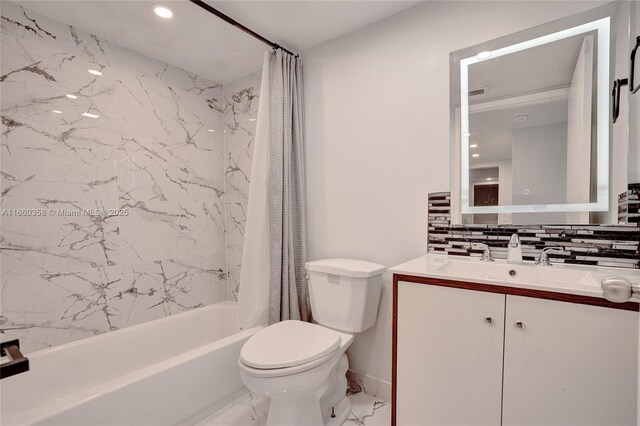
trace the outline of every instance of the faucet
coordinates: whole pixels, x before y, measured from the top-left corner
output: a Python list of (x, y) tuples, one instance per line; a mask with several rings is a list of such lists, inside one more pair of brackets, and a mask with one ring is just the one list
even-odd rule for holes
[(484, 243), (472, 243), (472, 248), (481, 248), (484, 250), (483, 254), (480, 261), (484, 261), (488, 262), (493, 261), (493, 259), (491, 255), (491, 251), (490, 246)]
[(522, 263), (522, 250), (520, 241), (517, 233), (514, 233), (511, 237), (508, 246), (508, 257), (507, 259), (508, 263)]
[(542, 250), (537, 261), (536, 260), (535, 265), (549, 266), (553, 266), (552, 265), (548, 258), (547, 252), (551, 252), (562, 253), (565, 249), (561, 247), (547, 247)]

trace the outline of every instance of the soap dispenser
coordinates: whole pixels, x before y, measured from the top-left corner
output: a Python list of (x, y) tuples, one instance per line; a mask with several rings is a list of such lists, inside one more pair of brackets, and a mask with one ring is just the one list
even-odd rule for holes
[(508, 263), (522, 263), (522, 251), (520, 241), (517, 233), (511, 236), (508, 247), (508, 257), (507, 259)]

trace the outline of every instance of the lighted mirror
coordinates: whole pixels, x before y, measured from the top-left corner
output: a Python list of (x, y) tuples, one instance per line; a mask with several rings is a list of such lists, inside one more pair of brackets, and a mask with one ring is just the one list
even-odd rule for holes
[[(638, 124), (623, 117), (623, 123), (613, 125), (611, 118), (611, 82), (628, 72), (628, 46), (621, 46), (615, 35), (625, 33), (624, 21), (616, 20), (616, 15), (625, 16), (619, 8), (628, 6), (623, 2), (615, 2), (600, 8), (451, 53), (452, 223), (519, 224), (616, 223), (618, 194), (627, 190), (628, 178), (635, 166), (627, 164), (638, 142), (629, 139), (630, 129)], [(623, 93), (622, 115), (628, 114), (629, 95)]]
[(460, 61), (460, 151), (461, 213), (583, 212), (608, 210), (608, 157), (609, 142), (608, 121), (609, 99), (608, 92), (609, 70), (609, 17), (491, 51), (484, 51)]

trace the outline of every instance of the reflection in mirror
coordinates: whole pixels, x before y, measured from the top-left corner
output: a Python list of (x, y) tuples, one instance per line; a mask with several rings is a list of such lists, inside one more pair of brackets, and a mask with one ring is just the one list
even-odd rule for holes
[(452, 150), (451, 221), (455, 224), (562, 224), (617, 223), (619, 199), (637, 179), (632, 178), (639, 166), (631, 164), (640, 141), (635, 138), (637, 123), (632, 120), (633, 110), (632, 95), (621, 93), (620, 117), (614, 127), (610, 121), (611, 81), (625, 77), (629, 70), (629, 21), (633, 15), (628, 2), (614, 2), (601, 7), (451, 53), (451, 126)]
[[(590, 203), (596, 201), (596, 179), (591, 174), (597, 160), (596, 135), (591, 125), (597, 121), (596, 94), (593, 88), (597, 78), (597, 62), (594, 43), (598, 33), (593, 31), (474, 64), (469, 67), (469, 206), (488, 206)], [(572, 223), (588, 223), (588, 212), (525, 213), (520, 216), (521, 222), (539, 223), (541, 218), (563, 224), (568, 214)], [(497, 213), (474, 214), (474, 223), (497, 223)], [(478, 191), (486, 193), (487, 188), (493, 188), (497, 198), (479, 198), (474, 196)]]
[[(461, 88), (461, 155), (462, 213), (530, 213), (524, 222), (539, 223), (542, 215), (548, 220), (562, 223), (570, 216), (573, 222), (588, 222), (588, 212), (608, 210), (608, 140), (607, 121), (598, 123), (598, 116), (608, 113), (608, 73), (609, 17), (492, 51), (486, 51), (460, 60)], [(502, 169), (496, 192), (503, 185), (502, 195), (495, 204), (478, 204), (471, 194), (475, 191), (472, 171), (488, 167)]]

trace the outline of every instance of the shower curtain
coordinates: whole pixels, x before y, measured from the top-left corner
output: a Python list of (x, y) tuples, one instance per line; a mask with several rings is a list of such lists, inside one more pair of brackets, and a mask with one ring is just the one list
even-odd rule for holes
[(304, 164), (303, 132), (304, 126), (302, 112), (303, 104), (301, 66), (300, 59), (279, 50), (265, 52), (255, 140), (245, 229), (239, 293), (239, 320), (242, 330), (261, 324), (272, 323), (288, 319), (308, 320), (306, 285), (304, 266), (305, 257)]
[(277, 49), (272, 57), (270, 72), (270, 149), (271, 247), (270, 311), (269, 324), (288, 319), (307, 320), (306, 285), (304, 263), (305, 259), (304, 162), (304, 128), (301, 63), (300, 58)]

